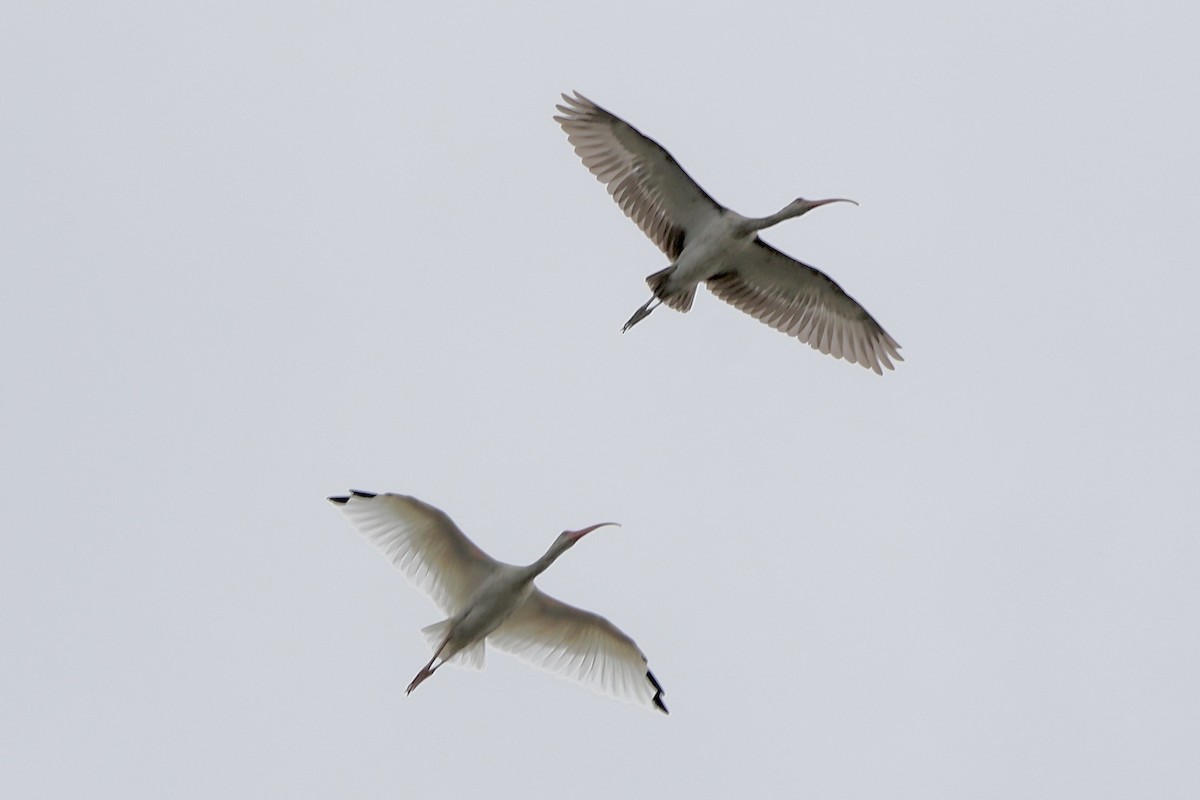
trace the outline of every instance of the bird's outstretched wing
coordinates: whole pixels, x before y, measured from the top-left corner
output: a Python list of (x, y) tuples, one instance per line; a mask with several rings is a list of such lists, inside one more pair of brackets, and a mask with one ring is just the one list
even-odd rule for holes
[(625, 214), (674, 262), (684, 248), (685, 230), (699, 228), (705, 219), (721, 212), (722, 208), (693, 181), (671, 155), (656, 142), (576, 92), (573, 96), (562, 94), (564, 103), (555, 106), (561, 114), (553, 117), (562, 127), (586, 167), (603, 183)]
[(353, 491), (349, 496), (329, 497), (331, 501), (339, 505), (350, 524), (384, 555), (400, 571), (404, 573), (413, 585), (428, 596), (448, 615), (456, 614), (469, 600), (472, 590), (497, 569), (497, 563), (466, 537), (444, 512), (413, 497), (394, 494), (377, 495)]
[(759, 240), (749, 254), (737, 262), (735, 269), (710, 277), (706, 283), (713, 294), (771, 327), (795, 337), (823, 353), (859, 364), (882, 375), (881, 366), (894, 370), (891, 360), (902, 361), (897, 343), (860, 304), (848, 295), (827, 275), (786, 255)]
[(632, 639), (603, 617), (560, 602), (535, 588), (527, 600), (486, 639), (497, 648), (515, 655), (526, 662), (614, 697), (643, 705), (652, 706), (667, 714), (662, 688), (648, 668), (646, 658)]

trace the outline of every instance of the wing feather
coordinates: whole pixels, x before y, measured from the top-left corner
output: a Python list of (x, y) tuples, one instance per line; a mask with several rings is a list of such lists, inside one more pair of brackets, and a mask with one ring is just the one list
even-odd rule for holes
[(683, 250), (686, 229), (699, 229), (706, 219), (722, 211), (722, 207), (700, 188), (665, 149), (630, 125), (576, 92), (573, 96), (562, 94), (564, 103), (555, 106), (560, 113), (553, 118), (561, 125), (585, 166), (604, 184), (624, 213), (674, 262)]
[(596, 691), (628, 701), (657, 708), (666, 714), (662, 688), (647, 667), (647, 659), (632, 639), (603, 617), (559, 601), (535, 588), (525, 602), (487, 638), (498, 649), (508, 652), (531, 664), (587, 686)]
[(341, 510), (351, 525), (391, 562), (419, 590), (428, 596), (448, 615), (454, 615), (467, 603), (474, 589), (496, 570), (498, 563), (467, 538), (444, 512), (413, 497), (394, 494), (373, 495), (356, 491), (347, 497), (334, 497), (329, 500), (341, 504)]
[(738, 262), (736, 269), (708, 278), (707, 285), (714, 295), (768, 325), (798, 339), (823, 353), (855, 363), (882, 375), (881, 366), (894, 370), (892, 360), (902, 361), (898, 344), (861, 305), (843, 291), (840, 286), (822, 272), (793, 259), (757, 239), (753, 252)]

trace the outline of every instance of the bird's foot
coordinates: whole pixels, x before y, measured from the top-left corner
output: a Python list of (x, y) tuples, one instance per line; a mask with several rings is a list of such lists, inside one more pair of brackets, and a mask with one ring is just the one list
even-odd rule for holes
[(410, 694), (425, 680), (433, 674), (434, 670), (426, 666), (419, 671), (407, 688), (405, 692), (406, 695)]
[(624, 333), (651, 313), (656, 308), (661, 304), (661, 300), (656, 301), (657, 297), (653, 297), (637, 310), (624, 325), (621, 332)]

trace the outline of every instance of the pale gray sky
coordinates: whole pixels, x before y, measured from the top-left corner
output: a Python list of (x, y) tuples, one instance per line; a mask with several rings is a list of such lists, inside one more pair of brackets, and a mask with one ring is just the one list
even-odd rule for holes
[[(795, 3), (760, 10), (713, 3), (508, 3), (12, 3), (0, 13), (0, 228), (6, 555), (0, 562), (0, 795), (7, 797), (462, 797), (521, 792), (524, 797), (1191, 798), (1200, 790), (1200, 608), (1198, 362), (1192, 322), (1200, 295), (1197, 9), (1191, 4)], [(766, 241), (830, 273), (901, 342), (907, 362), (883, 377), (818, 354), (701, 292), (689, 316), (662, 310), (623, 336), (619, 327), (648, 296), (642, 278), (666, 263), (580, 164), (551, 116), (559, 91), (579, 90), (664, 144), (716, 199), (746, 214), (769, 214), (796, 196), (855, 198), (768, 230)], [(323, 500), (348, 488), (412, 493), (447, 510), (482, 547), (508, 562), (533, 560), (561, 529), (616, 519), (561, 559), (540, 581), (549, 593), (604, 614), (637, 638), (667, 691), (670, 718), (610, 700), (492, 652), (485, 673), (444, 670), (408, 698), (402, 690), (428, 654), (418, 629), (440, 617)]]

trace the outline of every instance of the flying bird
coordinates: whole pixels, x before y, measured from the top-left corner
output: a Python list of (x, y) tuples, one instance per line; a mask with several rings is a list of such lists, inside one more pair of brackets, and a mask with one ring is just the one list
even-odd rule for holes
[(606, 187), (624, 213), (672, 260), (670, 265), (646, 278), (653, 295), (624, 325), (625, 332), (663, 303), (683, 313), (691, 309), (697, 285), (702, 281), (718, 297), (772, 327), (809, 344), (812, 348), (881, 373), (881, 365), (893, 370), (891, 359), (902, 361), (897, 343), (861, 305), (825, 274), (786, 255), (760, 240), (756, 232), (829, 203), (854, 201), (840, 199), (809, 200), (798, 198), (768, 217), (745, 217), (724, 207), (711, 198), (658, 143), (577, 92), (555, 107), (561, 114), (555, 116), (583, 163)]
[(471, 541), (444, 512), (413, 497), (394, 494), (377, 495), (357, 491), (328, 499), (339, 506), (349, 522), (421, 591), (431, 598), (449, 617), (422, 630), (434, 653), (405, 690), (409, 694), (446, 662), (482, 670), (486, 642), (533, 665), (584, 684), (599, 692), (667, 712), (662, 688), (647, 666), (647, 659), (632, 639), (603, 617), (556, 600), (537, 589), (533, 580), (588, 533), (612, 523), (602, 523), (573, 531), (562, 531), (542, 557), (525, 567), (495, 561)]

